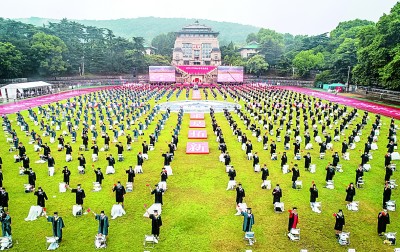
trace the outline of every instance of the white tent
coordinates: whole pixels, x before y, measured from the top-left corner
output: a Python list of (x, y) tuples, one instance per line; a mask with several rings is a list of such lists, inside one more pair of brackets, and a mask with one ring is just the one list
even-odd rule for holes
[(24, 93), (24, 90), (27, 90), (36, 91), (43, 88), (51, 86), (51, 84), (41, 81), (37, 81), (39, 82), (33, 82), (19, 83), (11, 84), (4, 86), (0, 88), (1, 92), (1, 97), (4, 99), (15, 99), (20, 95)]

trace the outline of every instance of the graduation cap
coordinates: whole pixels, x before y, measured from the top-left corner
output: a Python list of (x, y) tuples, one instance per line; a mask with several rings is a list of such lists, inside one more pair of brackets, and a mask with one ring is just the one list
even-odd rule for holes
[(99, 168), (98, 166), (97, 170), (101, 170), (100, 166)]
[(154, 213), (158, 213), (158, 210), (154, 210)]
[(158, 184), (155, 184), (156, 187), (158, 187)]
[(54, 212), (54, 215), (58, 215), (58, 212)]
[(69, 167), (65, 166), (64, 165), (64, 169)]
[(82, 184), (77, 184), (78, 187), (82, 186), (80, 185)]
[(252, 210), (252, 208), (247, 208), (247, 210)]
[(104, 214), (104, 210), (103, 210), (100, 212)]
[(340, 208), (338, 212), (342, 212), (342, 208), (341, 210)]

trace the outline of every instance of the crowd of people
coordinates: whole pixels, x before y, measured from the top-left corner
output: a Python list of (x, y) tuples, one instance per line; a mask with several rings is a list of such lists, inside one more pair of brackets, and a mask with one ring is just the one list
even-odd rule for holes
[[(227, 190), (236, 190), (235, 208), (244, 219), (242, 230), (247, 233), (252, 231), (255, 220), (253, 210), (245, 204), (246, 193), (243, 184), (235, 182), (240, 176), (233, 165), (237, 157), (231, 155), (227, 148), (235, 148), (236, 143), (226, 141), (225, 135), (233, 134), (255, 173), (261, 175), (261, 190), (271, 189), (274, 212), (280, 213), (284, 211), (283, 193), (280, 184), (289, 183), (293, 190), (302, 190), (301, 167), (304, 159), (304, 171), (314, 173), (313, 160), (320, 159), (326, 162), (326, 181), (318, 181), (324, 188), (334, 189), (334, 177), (348, 168), (340, 165), (340, 160), (349, 160), (351, 153), (354, 160), (356, 144), (360, 144), (361, 137), (366, 136), (364, 148), (355, 172), (355, 180), (349, 179), (347, 188), (343, 192), (343, 198), (346, 202), (345, 207), (352, 212), (358, 210), (356, 190), (364, 186), (365, 179), (371, 167), (372, 150), (376, 150), (377, 144), (385, 141), (383, 130), (388, 130), (387, 153), (384, 158), (385, 173), (383, 183), (382, 211), (378, 215), (378, 234), (383, 235), (386, 231), (386, 225), (390, 224), (389, 209), (391, 198), (391, 190), (396, 186), (391, 179), (395, 166), (391, 159), (397, 147), (396, 128), (395, 120), (391, 119), (387, 129), (381, 127), (381, 118), (378, 114), (373, 118), (367, 111), (362, 114), (355, 108), (342, 107), (335, 103), (327, 102), (302, 94), (277, 88), (254, 86), (237, 86), (211, 89), (211, 94), (215, 98), (218, 92), (226, 99), (230, 97), (237, 102), (241, 102), (245, 105), (232, 111), (224, 110), (224, 115), (233, 132), (223, 132), (212, 108), (210, 110), (213, 131), (218, 141), (220, 153), (219, 159), (224, 165), (229, 178)], [(99, 161), (101, 152), (106, 152), (106, 167), (92, 167), (95, 185), (94, 192), (102, 189), (104, 174), (114, 174), (118, 163), (126, 165), (127, 187), (119, 180), (113, 187), (116, 205), (125, 208), (124, 201), (129, 185), (133, 187), (135, 177), (144, 172), (144, 166), (157, 142), (171, 113), (168, 109), (163, 113), (157, 104), (151, 109), (150, 100), (158, 101), (165, 97), (170, 98), (176, 90), (166, 88), (162, 86), (158, 89), (141, 89), (141, 87), (127, 87), (100, 91), (72, 98), (65, 101), (29, 109), (26, 117), (18, 111), (15, 115), (16, 120), (12, 121), (7, 115), (2, 115), (3, 127), (9, 136), (10, 150), (14, 155), (15, 163), (20, 164), (20, 176), (27, 176), (26, 193), (33, 193), (37, 199), (36, 203), (42, 210), (41, 215), (45, 216), (47, 221), (52, 223), (53, 236), (57, 238), (57, 243), (62, 242), (62, 229), (66, 226), (56, 210), (52, 216), (47, 216), (46, 203), (49, 199), (44, 189), (46, 185), (36, 186), (37, 176), (32, 166), (26, 146), (30, 143), (41, 158), (36, 162), (47, 164), (49, 177), (54, 175), (56, 164), (64, 162), (54, 157), (53, 152), (65, 153), (65, 163), (72, 164), (64, 166), (61, 172), (65, 188), (75, 194), (75, 202), (78, 214), (93, 213), (98, 224), (96, 239), (100, 246), (105, 246), (108, 234), (109, 220), (103, 209), (98, 215), (88, 207), (83, 208), (85, 199), (90, 193), (86, 193), (80, 183), (74, 188), (70, 187), (71, 173), (70, 167), (76, 159), (79, 174), (83, 176), (89, 171), (86, 152), (91, 152), (90, 160), (94, 163)], [(177, 122), (171, 131), (172, 139), (166, 143), (166, 151), (156, 158), (164, 161), (158, 184), (153, 188), (147, 185), (154, 196), (154, 204), (163, 204), (163, 196), (167, 190), (168, 168), (173, 160), (178, 144), (178, 137), (181, 130), (184, 110), (179, 110)], [(11, 238), (11, 219), (8, 208), (9, 195), (3, 184), (3, 175), (0, 169), (0, 204), (2, 208), (1, 218), (3, 235)], [(270, 162), (280, 162), (281, 172), (285, 174), (291, 174), (290, 181), (276, 181), (276, 186), (272, 189), (270, 175), (276, 172), (269, 169)], [(162, 224), (161, 214), (157, 209), (152, 212), (146, 208), (147, 215), (152, 221), (151, 233), (158, 241)], [(321, 214), (320, 203), (321, 199), (316, 182), (312, 181), (309, 189), (311, 211)], [(289, 210), (288, 235), (293, 240), (299, 221), (298, 208), (294, 206)], [(337, 237), (343, 230), (345, 220), (342, 205), (338, 204), (339, 211), (334, 214), (335, 221), (334, 229)], [(132, 160), (125, 160), (125, 151), (131, 151), (134, 142), (140, 142), (142, 149), (136, 156), (136, 166)], [(341, 152), (334, 151), (329, 162), (328, 150), (333, 150), (334, 143), (337, 150), (341, 145)], [(285, 151), (277, 153), (278, 145), (282, 145)], [(146, 133), (149, 143), (139, 138)], [(148, 129), (151, 124), (156, 124), (151, 134)], [(75, 150), (76, 143), (79, 143), (79, 151)], [(319, 148), (317, 154), (313, 151), (314, 147)], [(0, 157), (0, 168), (3, 165)]]

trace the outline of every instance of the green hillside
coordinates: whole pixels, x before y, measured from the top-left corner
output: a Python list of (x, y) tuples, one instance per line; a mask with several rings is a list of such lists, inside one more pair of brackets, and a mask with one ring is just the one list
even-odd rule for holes
[[(197, 19), (173, 18), (141, 17), (141, 18), (106, 20), (73, 20), (75, 21), (88, 26), (94, 26), (102, 28), (107, 28), (113, 31), (115, 35), (130, 38), (134, 36), (140, 36), (145, 38), (149, 42), (156, 36), (162, 33), (166, 33), (180, 30), (184, 26), (195, 22)], [(260, 28), (255, 26), (226, 22), (221, 22), (199, 19), (199, 23), (211, 26), (216, 31), (220, 31), (220, 40), (221, 44), (226, 44), (231, 41), (238, 43), (244, 43), (248, 34), (251, 33), (257, 33)], [(57, 22), (60, 20), (34, 17), (29, 18), (15, 19), (18, 21), (35, 25), (40, 27), (49, 22)]]

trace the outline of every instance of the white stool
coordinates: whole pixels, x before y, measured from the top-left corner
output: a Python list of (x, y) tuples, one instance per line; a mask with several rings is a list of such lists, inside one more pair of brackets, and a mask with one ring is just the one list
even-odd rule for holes
[(102, 188), (100, 184), (101, 183), (95, 182), (93, 182), (93, 191), (96, 192), (100, 191)]
[(134, 170), (136, 174), (140, 173), (144, 173), (143, 172), (142, 166), (135, 166)]
[(59, 185), (59, 192), (61, 193), (65, 193), (66, 191), (66, 183), (64, 182), (60, 182)]
[(133, 183), (131, 182), (127, 182), (126, 185), (126, 192), (132, 192), (133, 190)]
[(236, 186), (236, 181), (234, 180), (229, 180), (228, 185), (226, 190), (234, 190)]

